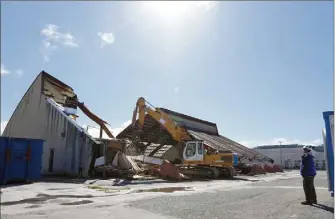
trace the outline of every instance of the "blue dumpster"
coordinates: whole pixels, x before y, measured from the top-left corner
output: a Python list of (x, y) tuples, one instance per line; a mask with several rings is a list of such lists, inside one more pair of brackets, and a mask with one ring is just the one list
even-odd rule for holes
[(43, 146), (44, 141), (45, 140), (16, 138), (0, 137), (0, 184), (3, 185), (10, 181), (31, 181), (38, 180), (41, 175), (42, 162)]

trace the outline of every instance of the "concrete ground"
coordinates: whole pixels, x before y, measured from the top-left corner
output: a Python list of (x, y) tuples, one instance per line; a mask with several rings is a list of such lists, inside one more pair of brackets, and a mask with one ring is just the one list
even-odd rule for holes
[(43, 182), (19, 186), (9, 186), (1, 188), (1, 218), (32, 218), (72, 218), (91, 218), (114, 218), (118, 219), (135, 218), (159, 219), (168, 218), (179, 218), (186, 219), (207, 218), (211, 219), (218, 218), (222, 219), (229, 218), (253, 218), (257, 219), (268, 218), (333, 218), (334, 202), (328, 191), (325, 172), (318, 172), (315, 182), (319, 205), (311, 206), (304, 206), (299, 203), (305, 199), (302, 188), (302, 180), (297, 171), (292, 171), (279, 174), (269, 174), (265, 176), (251, 177), (244, 177), (240, 180), (224, 180), (201, 182), (193, 182), (173, 183), (162, 181), (144, 181), (121, 186), (113, 180), (86, 181), (85, 183), (69, 183)]

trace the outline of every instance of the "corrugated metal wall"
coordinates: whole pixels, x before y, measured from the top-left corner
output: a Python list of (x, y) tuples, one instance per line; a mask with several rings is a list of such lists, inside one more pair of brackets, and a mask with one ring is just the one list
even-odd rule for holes
[[(42, 174), (59, 174), (78, 175), (80, 169), (81, 167), (83, 176), (87, 176), (90, 162), (91, 160), (91, 148), (93, 141), (74, 124), (70, 121), (68, 117), (59, 110), (56, 106), (49, 102), (41, 92), (41, 87), (42, 83), (41, 79), (41, 75), (39, 75), (34, 82), (17, 107), (14, 113), (8, 123), (3, 133), (3, 136), (11, 137), (32, 138), (41, 139), (45, 140), (43, 151), (43, 161)], [(51, 149), (54, 149), (53, 167), (51, 172), (49, 172), (49, 158)]]

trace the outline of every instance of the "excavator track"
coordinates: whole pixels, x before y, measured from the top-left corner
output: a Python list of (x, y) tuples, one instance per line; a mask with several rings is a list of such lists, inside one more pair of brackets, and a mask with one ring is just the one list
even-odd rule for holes
[(225, 178), (232, 179), (236, 174), (235, 168), (231, 167), (212, 166), (210, 165), (177, 165), (178, 168), (180, 172), (181, 173), (189, 177), (194, 178), (203, 178), (214, 179)]

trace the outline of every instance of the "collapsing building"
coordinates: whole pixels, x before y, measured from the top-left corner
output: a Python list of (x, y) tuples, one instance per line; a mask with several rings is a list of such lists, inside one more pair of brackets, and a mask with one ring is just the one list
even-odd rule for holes
[[(216, 124), (166, 109), (162, 108), (157, 108), (166, 114), (179, 126), (186, 130), (193, 140), (202, 140), (206, 148), (210, 150), (216, 150), (222, 152), (233, 152), (238, 154), (240, 158), (240, 162), (246, 164), (269, 164), (272, 160), (268, 157), (254, 150), (240, 144), (219, 134)], [(155, 119), (146, 113), (143, 127), (141, 131), (134, 133), (132, 124), (130, 125), (124, 130), (116, 136), (116, 138), (125, 139), (132, 139), (134, 135), (138, 136), (140, 141), (140, 149), (144, 155), (144, 156), (169, 160), (170, 161), (176, 163), (180, 162), (182, 159), (182, 155), (183, 145), (173, 140), (172, 136), (165, 130), (161, 126)], [(138, 121), (134, 124), (137, 125)]]
[[(42, 71), (36, 78), (17, 106), (2, 135), (8, 137), (41, 139), (45, 140), (43, 151), (42, 174), (47, 175), (63, 175), (88, 176), (95, 171), (95, 161), (105, 155), (105, 161), (113, 160), (119, 150), (126, 151), (128, 155), (143, 154), (147, 157), (154, 157), (168, 160), (174, 163), (181, 163), (183, 147), (182, 142), (176, 142), (168, 132), (157, 121), (147, 114), (145, 116), (143, 129), (139, 133), (131, 124), (119, 134), (116, 139), (106, 126), (107, 123), (87, 109), (74, 92), (72, 88), (49, 74)], [(165, 109), (159, 107), (159, 110), (165, 113), (193, 139), (203, 141), (206, 149), (224, 152), (233, 152), (239, 154), (241, 164), (268, 164), (272, 160), (260, 153), (235, 142), (219, 134), (216, 124)], [(96, 139), (91, 136), (76, 122), (77, 114), (77, 108), (81, 109), (86, 115), (98, 124), (112, 140), (102, 139)], [(138, 136), (140, 141), (133, 142), (133, 136)], [(127, 157), (129, 166), (136, 166)]]
[[(47, 73), (42, 71), (36, 78), (19, 103), (9, 121), (2, 135), (6, 137), (25, 138), (41, 139), (45, 140), (43, 152), (42, 170), (42, 174), (50, 174), (75, 175), (88, 176), (90, 171), (94, 166), (95, 158), (101, 156), (99, 152), (104, 143), (91, 137), (76, 121), (77, 114), (76, 113), (78, 107), (89, 117), (99, 124), (112, 139), (113, 136), (105, 126), (106, 122), (102, 120), (87, 109), (84, 104), (79, 102), (72, 88)], [(96, 152), (93, 154), (94, 147)]]

